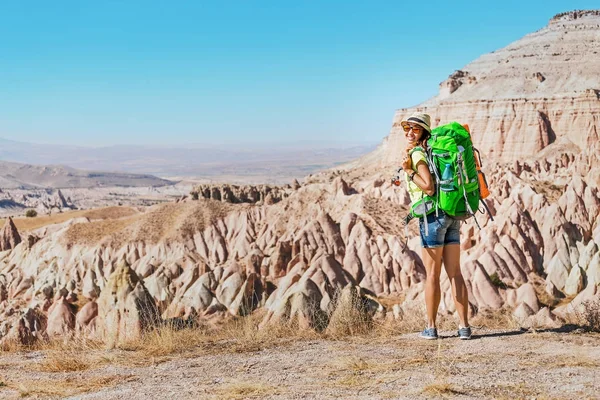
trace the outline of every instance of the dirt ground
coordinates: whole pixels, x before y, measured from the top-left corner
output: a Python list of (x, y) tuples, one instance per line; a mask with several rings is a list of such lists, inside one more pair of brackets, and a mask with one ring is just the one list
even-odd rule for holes
[(434, 342), (419, 339), (415, 333), (383, 338), (352, 337), (341, 340), (312, 339), (284, 341), (271, 346), (242, 349), (233, 345), (229, 352), (227, 343), (221, 344), (219, 351), (204, 351), (163, 358), (158, 361), (150, 358), (141, 363), (126, 363), (127, 352), (122, 350), (96, 350), (107, 360), (120, 358), (121, 362), (105, 362), (72, 372), (52, 372), (40, 367), (47, 355), (44, 351), (12, 353), (0, 353), (0, 399), (31, 398), (108, 399), (342, 399), (484, 399), (600, 399), (600, 335), (564, 329), (553, 331), (524, 331), (476, 330), (472, 341), (460, 341), (453, 332), (441, 332), (444, 337)]

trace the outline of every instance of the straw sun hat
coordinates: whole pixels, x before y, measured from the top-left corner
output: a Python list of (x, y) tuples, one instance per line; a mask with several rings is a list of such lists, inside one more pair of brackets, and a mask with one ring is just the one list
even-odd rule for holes
[(430, 115), (428, 114), (416, 112), (409, 117), (405, 120), (401, 121), (401, 124), (403, 127), (409, 124), (409, 122), (420, 126), (428, 132), (431, 133), (430, 122)]

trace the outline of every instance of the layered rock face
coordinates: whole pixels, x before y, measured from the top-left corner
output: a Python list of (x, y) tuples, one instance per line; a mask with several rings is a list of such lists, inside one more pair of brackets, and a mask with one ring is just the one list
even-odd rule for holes
[[(402, 154), (403, 138), (394, 126), (382, 145), (371, 154), (345, 166), (307, 177), (302, 186), (297, 184), (278, 193), (279, 201), (266, 201), (269, 193), (254, 189), (202, 187), (187, 201), (160, 205), (135, 214), (114, 213), (114, 217), (102, 220), (84, 218), (30, 232), (23, 243), (13, 239), (19, 234), (8, 222), (2, 241), (8, 244), (0, 254), (0, 341), (15, 340), (26, 344), (42, 338), (81, 335), (97, 337), (114, 344), (134, 339), (167, 319), (214, 323), (264, 310), (263, 329), (282, 323), (309, 329), (326, 330), (352, 329), (343, 322), (358, 316), (368, 323), (375, 318), (400, 318), (408, 313), (422, 312), (425, 274), (416, 223), (411, 224), (406, 238), (401, 220), (407, 214), (409, 199), (404, 187), (391, 186), (389, 178), (396, 170), (395, 158)], [(589, 35), (598, 16), (588, 13), (559, 16), (549, 26), (472, 65), (496, 62), (498, 70), (489, 67), (490, 78), (483, 79), (483, 67), (465, 69), (451, 77), (458, 82), (444, 85), (441, 95), (424, 105), (430, 112), (456, 106), (452, 119), (470, 122), (480, 147), (490, 146), (485, 168), (492, 195), (486, 200), (494, 219), (478, 213), (479, 230), (472, 220), (461, 224), (461, 266), (468, 287), (471, 312), (509, 307), (523, 324), (550, 324), (586, 300), (600, 297), (600, 155), (593, 151), (596, 125), (577, 134), (558, 129), (558, 112), (535, 114), (552, 101), (565, 102), (562, 114), (574, 124), (592, 125), (598, 113), (592, 97), (588, 107), (569, 112), (571, 101), (562, 91), (575, 86), (557, 82), (570, 79), (569, 72), (588, 73), (573, 54), (574, 68), (561, 67), (564, 76), (546, 69), (532, 76), (532, 85), (552, 84), (554, 96), (541, 92), (548, 100), (533, 100), (535, 89), (519, 89), (522, 97), (511, 98), (500, 94), (518, 89), (509, 75), (505, 86), (500, 80), (506, 64), (528, 65), (530, 58), (543, 56), (548, 42), (551, 47), (576, 35)], [(484, 113), (471, 115), (465, 104), (475, 105), (482, 93), (496, 93), (498, 103)], [(537, 115), (537, 128), (513, 125), (505, 131), (482, 131), (504, 122), (529, 119), (531, 113)], [(449, 281), (443, 271), (441, 313), (455, 313)], [(521, 49), (536, 43), (534, 56), (515, 57)], [(531, 155), (512, 159), (512, 146), (519, 151), (530, 146)], [(391, 310), (378, 303), (381, 297), (392, 297), (397, 303)], [(566, 305), (555, 307), (563, 298), (572, 300)], [(531, 143), (532, 132), (541, 140)], [(499, 136), (506, 139), (502, 147), (497, 141)], [(591, 95), (583, 90), (579, 100)], [(592, 81), (583, 79), (582, 88)]]
[[(403, 147), (403, 141), (400, 121), (416, 110), (429, 113), (436, 125), (456, 120), (471, 125), (475, 146), (489, 157), (501, 161), (521, 160), (533, 157), (540, 151), (553, 143), (572, 144), (576, 150), (597, 153), (600, 139), (600, 33), (600, 17), (596, 11), (566, 13), (552, 19), (547, 26), (501, 49), (482, 56), (449, 76), (447, 80), (441, 83), (439, 95), (415, 107), (400, 109), (396, 112), (391, 133), (385, 145), (395, 149)], [(386, 152), (386, 162), (398, 163), (398, 159), (390, 152)]]

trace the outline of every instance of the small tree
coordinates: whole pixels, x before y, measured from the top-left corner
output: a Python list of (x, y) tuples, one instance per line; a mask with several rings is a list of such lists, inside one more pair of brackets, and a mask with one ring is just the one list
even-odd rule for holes
[(30, 209), (26, 211), (25, 216), (29, 218), (36, 217), (38, 215), (37, 211), (33, 209)]

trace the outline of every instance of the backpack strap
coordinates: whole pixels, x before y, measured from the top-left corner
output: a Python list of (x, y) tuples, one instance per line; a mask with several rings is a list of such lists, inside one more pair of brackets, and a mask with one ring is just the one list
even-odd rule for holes
[(404, 231), (405, 239), (404, 246), (402, 250), (402, 252), (403, 254), (408, 246), (408, 225), (410, 222), (414, 217), (413, 215), (409, 213), (403, 220), (404, 227)]
[(480, 199), (480, 201), (483, 205), (491, 220), (492, 221), (494, 221), (494, 219), (489, 208), (488, 207), (486, 202), (482, 199)]
[(409, 155), (412, 156), (413, 153), (417, 151), (421, 151), (421, 152), (425, 153), (425, 151), (422, 146), (417, 146), (413, 148), (409, 151)]
[(439, 220), (439, 208), (440, 194), (439, 196), (440, 188), (440, 183), (441, 179), (439, 175), (433, 159), (434, 155), (430, 146), (426, 152), (426, 156), (430, 172), (435, 176), (436, 208), (436, 220)]

